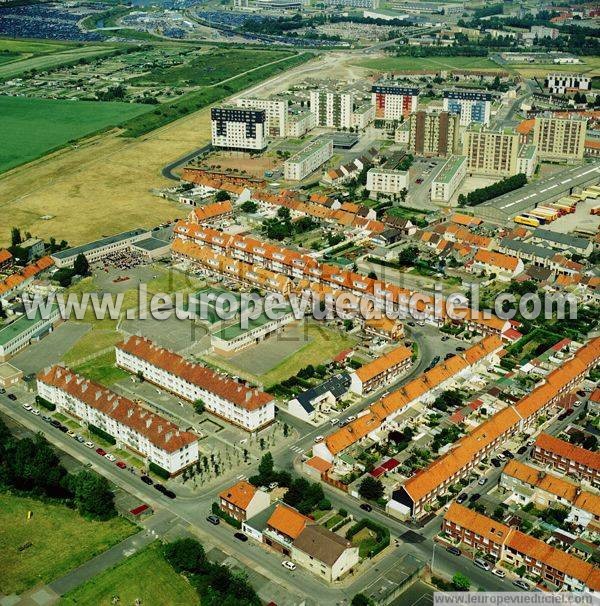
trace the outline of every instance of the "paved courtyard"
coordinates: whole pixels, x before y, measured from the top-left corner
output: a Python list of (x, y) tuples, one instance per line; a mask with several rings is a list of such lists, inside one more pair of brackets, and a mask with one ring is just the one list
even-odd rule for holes
[(60, 361), (65, 353), (70, 350), (79, 339), (91, 329), (90, 324), (78, 323), (68, 321), (61, 324), (52, 332), (11, 359), (10, 363), (19, 369), (25, 374), (35, 373), (44, 368)]
[(129, 334), (136, 334), (144, 336), (154, 341), (163, 347), (179, 352), (194, 346), (205, 337), (209, 334), (205, 327), (190, 320), (178, 320), (175, 315), (171, 315), (168, 319), (162, 321), (149, 317), (147, 319), (125, 320), (120, 324), (119, 329)]
[(294, 324), (282, 332), (272, 336), (258, 344), (245, 349), (229, 358), (228, 362), (251, 374), (258, 376), (266, 373), (275, 367), (288, 357), (294, 354), (312, 340), (310, 336), (305, 333), (300, 325)]

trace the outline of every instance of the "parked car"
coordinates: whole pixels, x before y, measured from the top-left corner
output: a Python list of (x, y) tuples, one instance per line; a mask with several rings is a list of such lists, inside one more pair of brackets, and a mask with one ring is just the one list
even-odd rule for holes
[(470, 502), (474, 502), (480, 499), (481, 498), (481, 494), (479, 493), (474, 493), (470, 495), (469, 500)]
[(219, 517), (213, 514), (207, 516), (206, 520), (215, 526), (220, 524), (220, 520)]
[(52, 419), (48, 416), (46, 415), (42, 415), (41, 417), (44, 422), (50, 423)]
[(115, 465), (121, 469), (126, 469), (127, 467), (126, 463), (122, 461), (117, 461)]
[(457, 346), (456, 349), (456, 351), (465, 351), (465, 347), (463, 346)]
[(104, 455), (106, 459), (110, 461), (111, 462), (115, 462), (116, 460), (116, 459), (113, 454), (108, 453)]
[(272, 490), (278, 487), (278, 482), (271, 482), (268, 487), (271, 491)]
[(31, 411), (32, 409), (32, 408), (29, 404), (25, 403), (21, 406), (27, 411)]
[(352, 421), (356, 420), (356, 416), (355, 415), (351, 415), (346, 418), (347, 423), (354, 422)]
[(236, 532), (233, 536), (238, 540), (242, 542), (246, 542), (248, 541), (248, 537), (244, 534), (240, 532)]
[(286, 560), (282, 562), (282, 566), (291, 571), (295, 570), (296, 569), (296, 565), (293, 562)]
[(483, 476), (479, 478), (478, 483), (478, 484), (482, 486), (486, 484), (487, 480), (487, 478)]
[(85, 438), (82, 436), (78, 434), (75, 437), (75, 438), (79, 443), (83, 443), (85, 442)]
[(421, 178), (417, 178), (419, 179), (416, 179), (415, 183), (417, 184), (421, 184), (423, 183), (423, 179)]
[(504, 454), (507, 458), (512, 459), (514, 458), (514, 455), (510, 450), (506, 449), (501, 453)]
[(95, 452), (101, 456), (104, 456), (108, 453), (101, 448), (97, 448)]
[(55, 420), (51, 420), (50, 423), (53, 427), (58, 428), (62, 425), (61, 424), (59, 421)]
[(454, 555), (459, 556), (461, 555), (461, 551), (459, 548), (452, 546), (450, 546), (446, 548), (446, 551)]
[(498, 459), (502, 461), (506, 461), (506, 456), (502, 453), (498, 453), (497, 456)]
[(529, 591), (531, 589), (530, 588), (529, 584), (521, 579), (517, 579), (513, 581), (513, 585), (525, 591)]
[(337, 425), (339, 423), (339, 419), (338, 418), (334, 418), (330, 420), (330, 423), (333, 425)]
[(16, 395), (11, 393), (7, 395), (8, 399), (12, 400), (10, 401), (15, 401), (17, 400), (17, 396)]
[(64, 433), (67, 433), (69, 431), (67, 427), (61, 424), (59, 426), (59, 430)]
[(490, 568), (490, 564), (487, 561), (482, 558), (477, 558), (473, 560), (473, 563), (480, 568), (484, 570), (489, 571), (491, 567)]
[(94, 448), (94, 444), (92, 442), (88, 441), (84, 443), (84, 447), (85, 446), (90, 449), (92, 449)]
[(582, 404), (582, 402), (580, 401), (575, 401), (573, 404), (574, 407), (580, 407)]
[(517, 450), (517, 454), (521, 455), (525, 453), (527, 450), (527, 446), (522, 446)]
[(325, 436), (319, 435), (315, 437), (314, 440), (315, 443), (319, 443), (319, 442), (323, 441), (324, 437)]
[(40, 411), (38, 409), (34, 408), (32, 408), (31, 411), (32, 414), (36, 416), (38, 416), (40, 415)]
[(468, 497), (467, 493), (462, 493), (456, 498), (457, 503), (461, 504), (466, 501)]
[(496, 458), (492, 458), (491, 461), (492, 465), (497, 468), (498, 468), (501, 466), (501, 462)]
[(165, 486), (161, 484), (157, 483), (158, 484), (154, 484), (154, 488), (158, 491), (162, 493), (163, 493), (167, 490)]
[(76, 435), (74, 431), (70, 430), (67, 433), (68, 436), (74, 438), (75, 438)]
[(149, 477), (145, 475), (142, 475), (141, 477), (141, 481), (148, 485), (153, 485), (153, 480)]
[(492, 574), (500, 578), (505, 578), (506, 574), (506, 573), (503, 569), (495, 568), (493, 570), (492, 568)]
[(166, 489), (163, 493), (166, 497), (170, 499), (174, 499), (176, 498), (176, 494), (172, 491), (168, 489)]
[(366, 503), (361, 503), (360, 506), (360, 508), (364, 510), (364, 511), (371, 512), (373, 508), (372, 507), (370, 504)]

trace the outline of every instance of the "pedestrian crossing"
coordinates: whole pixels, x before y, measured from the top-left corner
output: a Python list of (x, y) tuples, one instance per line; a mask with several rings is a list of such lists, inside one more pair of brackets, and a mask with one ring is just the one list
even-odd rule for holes
[(299, 454), (301, 454), (305, 452), (305, 449), (300, 446), (291, 446), (290, 449), (291, 450)]

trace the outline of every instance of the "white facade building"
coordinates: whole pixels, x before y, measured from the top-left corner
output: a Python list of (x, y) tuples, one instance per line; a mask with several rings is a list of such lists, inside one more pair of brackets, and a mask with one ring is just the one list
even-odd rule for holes
[(241, 98), (236, 100), (236, 105), (243, 108), (264, 110), (266, 118), (265, 127), (266, 125), (266, 134), (272, 137), (285, 137), (287, 132), (288, 100), (276, 99)]
[(461, 126), (468, 126), (472, 123), (477, 123), (485, 125), (489, 125), (491, 114), (491, 106), (493, 98), (492, 94), (486, 92), (476, 91), (465, 91), (453, 90), (444, 92), (443, 105), (443, 110), (459, 114)]
[(344, 128), (350, 128), (352, 124), (353, 106), (354, 102), (352, 93), (346, 92), (340, 92), (323, 89), (310, 90), (310, 108), (312, 113), (315, 114), (317, 125), (326, 127), (339, 129)]
[(285, 161), (284, 166), (284, 176), (285, 180), (301, 180), (316, 170), (333, 156), (333, 143), (332, 139), (324, 138), (319, 138), (311, 142)]
[(37, 385), (39, 396), (56, 405), (58, 412), (67, 413), (110, 434), (117, 441), (117, 445), (122, 445), (141, 455), (174, 476), (198, 460), (198, 437), (193, 433), (184, 431), (169, 421), (134, 402), (82, 377), (61, 366), (54, 366), (38, 374)]
[(217, 147), (245, 150), (263, 150), (267, 144), (266, 125), (267, 121), (265, 109), (250, 109), (234, 107), (212, 107), (211, 112), (211, 126), (212, 144)]
[(448, 202), (451, 198), (466, 176), (467, 170), (467, 156), (453, 155), (446, 162), (439, 173), (436, 176), (432, 182), (431, 189), (431, 200), (438, 202)]
[(295, 112), (289, 114), (287, 119), (286, 136), (290, 137), (297, 138), (302, 136), (311, 130), (316, 126), (316, 116), (309, 109), (304, 111)]
[(557, 73), (549, 73), (545, 79), (545, 86), (549, 91), (550, 93), (559, 94), (564, 94), (570, 92), (574, 92), (587, 91), (591, 90), (591, 77), (579, 74), (572, 74), (561, 72)]
[(367, 181), (366, 188), (371, 194), (378, 193), (399, 194), (403, 189), (407, 189), (409, 180), (408, 171), (404, 171), (391, 169), (377, 168), (371, 168), (367, 173)]
[(409, 115), (417, 109), (418, 97), (420, 93), (420, 89), (413, 87), (408, 87), (394, 81), (387, 81), (383, 80), (372, 86), (372, 103), (375, 113), (375, 119), (399, 121), (404, 118), (408, 118)]
[(273, 422), (275, 413), (273, 397), (258, 389), (249, 387), (199, 364), (192, 362), (169, 350), (161, 348), (143, 337), (133, 336), (116, 346), (116, 362), (118, 366), (134, 374), (142, 373), (144, 379), (190, 402), (202, 400), (206, 410), (248, 431), (255, 431)]
[(517, 159), (517, 172), (525, 174), (528, 179), (532, 177), (535, 172), (537, 165), (537, 149), (535, 145), (531, 144), (525, 144), (520, 148)]

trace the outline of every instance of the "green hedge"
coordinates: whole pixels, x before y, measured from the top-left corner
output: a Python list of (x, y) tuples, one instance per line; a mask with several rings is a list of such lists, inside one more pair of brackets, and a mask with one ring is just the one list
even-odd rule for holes
[(237, 529), (241, 529), (242, 525), (240, 521), (239, 521), (222, 510), (216, 502), (213, 502), (212, 507), (212, 513), (223, 519), (225, 521), (230, 525)]
[(376, 533), (377, 543), (371, 550), (368, 555), (369, 558), (373, 558), (390, 544), (390, 534), (388, 529), (367, 518), (364, 518), (347, 531), (346, 535), (346, 539), (350, 540), (361, 530), (366, 527)]
[(105, 440), (111, 444), (116, 444), (116, 439), (111, 435), (105, 431), (98, 427), (90, 423), (88, 426), (90, 432), (96, 435)]
[(35, 399), (36, 403), (40, 406), (50, 411), (55, 411), (56, 409), (56, 405), (52, 403), (38, 395)]
[(161, 478), (166, 480), (170, 478), (171, 476), (169, 472), (163, 468), (156, 464), (150, 461), (149, 466), (149, 470)]

